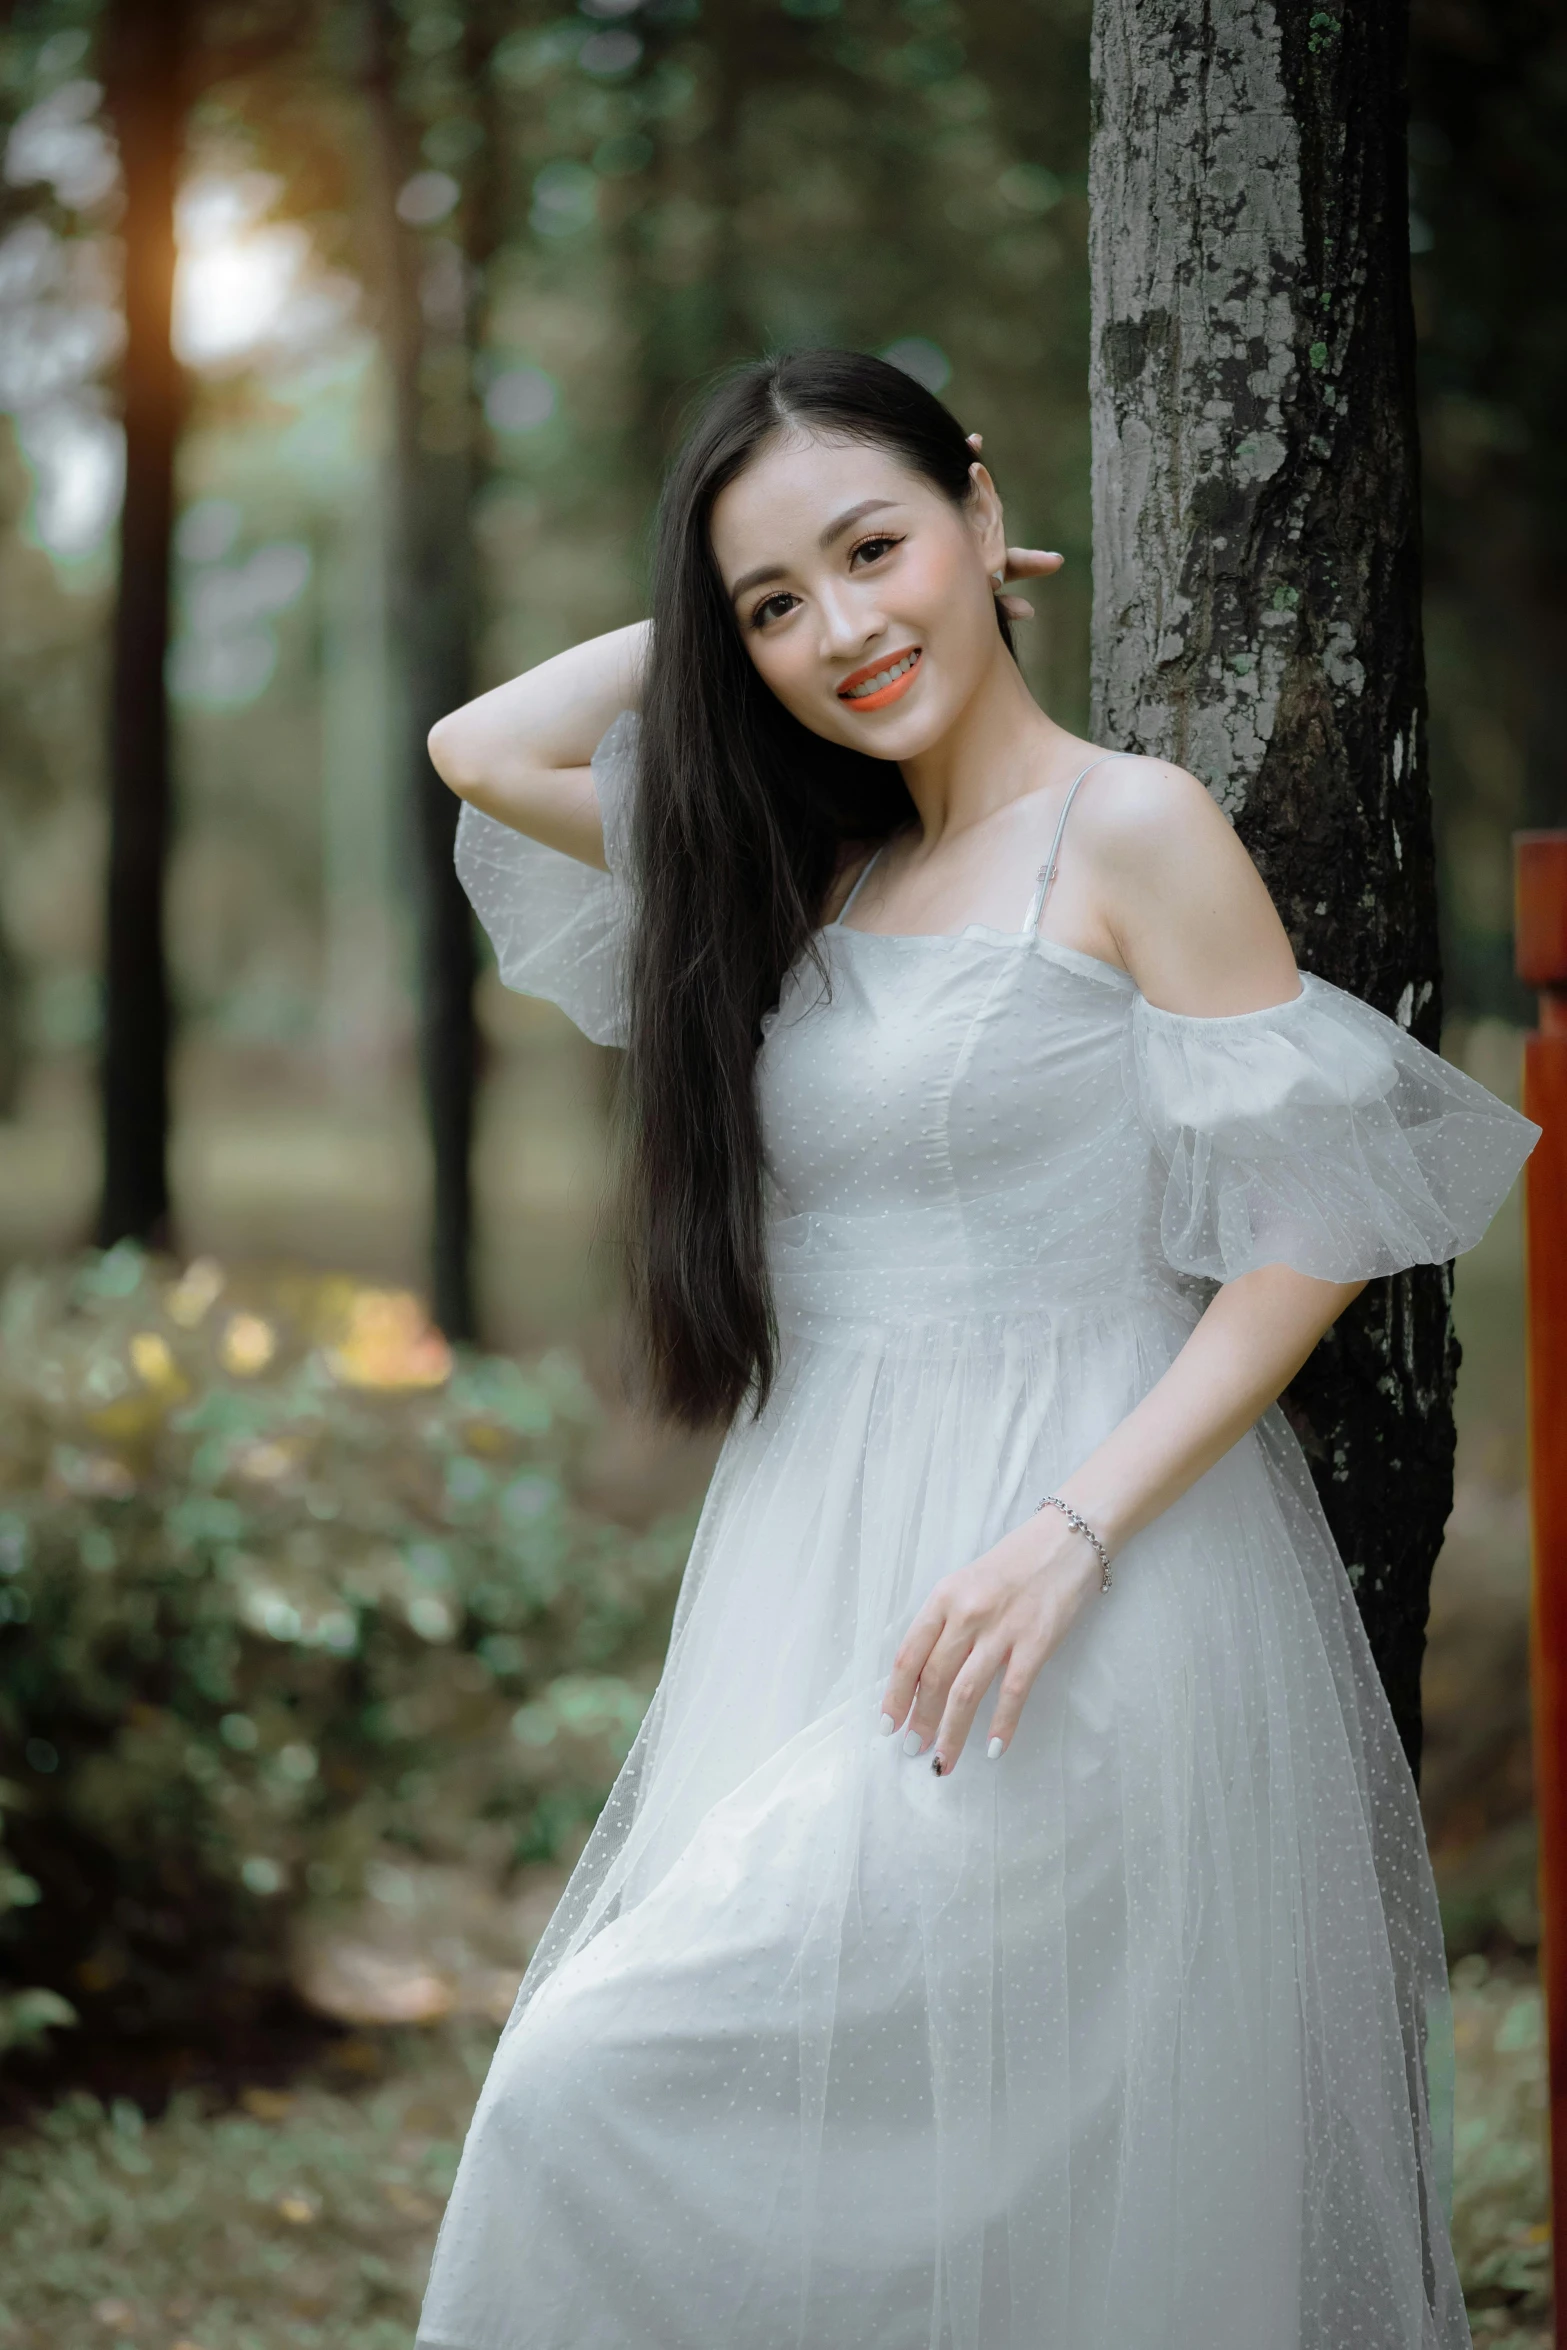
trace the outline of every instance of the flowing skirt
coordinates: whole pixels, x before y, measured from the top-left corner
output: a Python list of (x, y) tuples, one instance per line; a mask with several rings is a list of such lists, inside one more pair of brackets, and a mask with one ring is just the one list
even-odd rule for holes
[(1353, 2350), (1460, 2350), (1469, 2337), (1446, 2231), (1451, 2041), (1440, 1930), (1416, 1798), (1345, 1576), (1293, 1437), (1276, 1411), (1127, 1549), (1037, 1681), (1010, 1752), (985, 1760), (985, 1707), (958, 1768), (942, 1780), (877, 1730), (890, 1657), (930, 1585), (1011, 1528), (1148, 1391), (1191, 1329), (1185, 1304), (1147, 1295), (1064, 1310), (905, 1327), (797, 1322), (767, 1412), (735, 1426), (714, 1475), (659, 1696), (526, 1981), (483, 2089), (434, 2261), (420, 2350)]

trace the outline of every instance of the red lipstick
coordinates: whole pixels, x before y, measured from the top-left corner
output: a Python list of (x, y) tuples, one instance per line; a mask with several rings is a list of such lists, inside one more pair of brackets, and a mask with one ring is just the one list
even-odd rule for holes
[[(900, 698), (909, 688), (918, 672), (922, 657), (921, 647), (911, 646), (870, 663), (850, 674), (835, 691), (843, 706), (858, 711), (878, 710)], [(884, 677), (888, 681), (872, 691), (862, 692), (855, 689), (870, 685), (872, 681)]]

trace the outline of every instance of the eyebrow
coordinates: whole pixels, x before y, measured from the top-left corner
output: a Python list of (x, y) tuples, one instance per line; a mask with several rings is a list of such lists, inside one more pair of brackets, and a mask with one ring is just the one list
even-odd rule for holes
[[(823, 530), (819, 538), (819, 545), (824, 552), (858, 522), (871, 513), (886, 509), (898, 502), (890, 499), (873, 498), (861, 502), (840, 515)], [(731, 590), (731, 600), (736, 601), (758, 586), (784, 575), (786, 567), (778, 563), (770, 563), (758, 567), (742, 576)]]

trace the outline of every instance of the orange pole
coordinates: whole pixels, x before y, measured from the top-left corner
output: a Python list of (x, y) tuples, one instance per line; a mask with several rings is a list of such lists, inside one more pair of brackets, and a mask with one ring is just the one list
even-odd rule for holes
[(1531, 1677), (1535, 1787), (1540, 1846), (1541, 1964), (1548, 2032), (1553, 2261), (1556, 2310), (1567, 2316), (1567, 830), (1516, 834), (1516, 958), (1519, 977), (1540, 991), (1539, 1029), (1526, 1039), (1523, 1108), (1544, 1132), (1527, 1165), (1525, 1192), (1529, 1438), (1533, 1552), (1531, 1592)]

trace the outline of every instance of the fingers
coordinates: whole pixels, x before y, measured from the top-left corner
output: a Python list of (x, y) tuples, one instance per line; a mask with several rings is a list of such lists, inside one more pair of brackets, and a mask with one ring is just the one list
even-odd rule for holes
[[(931, 1744), (944, 1717), (950, 1691), (976, 1645), (978, 1627), (963, 1619), (949, 1617), (921, 1672), (910, 1718), (906, 1751), (923, 1753)], [(911, 1742), (917, 1736), (919, 1743), (917, 1749)]]
[(1007, 1662), (991, 1723), (987, 1752), (994, 1761), (1009, 1746), (1014, 1735), (1025, 1703), (1044, 1659), (1040, 1652), (1015, 1648)]
[(1006, 575), (1008, 579), (1041, 577), (1050, 575), (1062, 568), (1065, 560), (1060, 552), (1009, 546), (1006, 551)]
[(1021, 1711), (1040, 1669), (1065, 1628), (1059, 1607), (1053, 1604), (1049, 1576), (1041, 1589), (1038, 1563), (1027, 1541), (1009, 1536), (991, 1553), (935, 1586), (898, 1649), (883, 1697), (882, 1731), (889, 1735), (903, 1729), (902, 1751), (910, 1757), (927, 1756), (938, 1777), (948, 1774), (961, 1756), (985, 1694), (1000, 1674), (1000, 1687), (986, 1746), (992, 1761), (1000, 1758), (1015, 1733)]
[[(1048, 576), (1062, 567), (1064, 559), (1058, 552), (1034, 549), (1009, 547), (1006, 552), (1006, 575), (1007, 580)], [(1003, 593), (998, 596), (999, 607), (1013, 620), (1022, 620), (1034, 617), (1034, 607), (1024, 596)]]
[(981, 454), (983, 446), (983, 433), (975, 432), (966, 436), (967, 444), (977, 457)]
[(935, 1740), (933, 1767), (942, 1777), (954, 1767), (962, 1751), (984, 1692), (995, 1676), (1002, 1657), (990, 1646), (974, 1647), (951, 1683)]
[(883, 1700), (882, 1726), (888, 1735), (904, 1722), (910, 1711), (920, 1679), (943, 1628), (944, 1613), (939, 1606), (928, 1603), (916, 1618), (897, 1653)]

